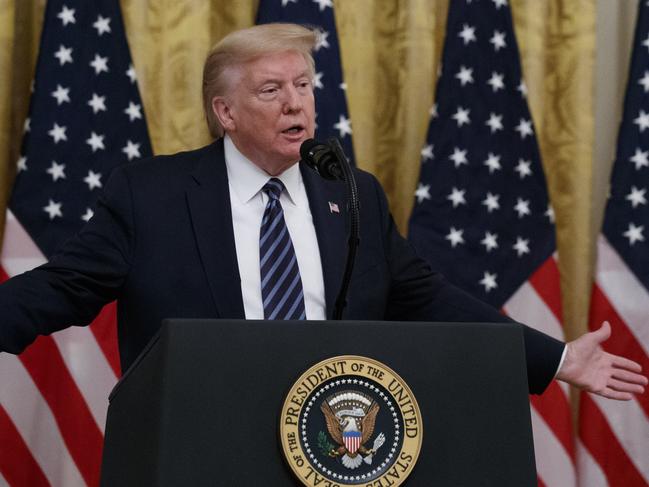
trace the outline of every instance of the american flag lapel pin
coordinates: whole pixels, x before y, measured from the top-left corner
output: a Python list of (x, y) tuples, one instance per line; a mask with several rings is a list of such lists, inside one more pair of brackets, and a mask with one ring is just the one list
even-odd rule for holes
[(329, 208), (331, 213), (340, 213), (340, 211), (338, 206), (336, 203), (329, 201), (328, 204), (329, 204)]

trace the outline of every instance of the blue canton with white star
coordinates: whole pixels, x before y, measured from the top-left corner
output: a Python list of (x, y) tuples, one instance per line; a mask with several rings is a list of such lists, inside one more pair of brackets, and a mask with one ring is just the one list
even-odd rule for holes
[(421, 174), (409, 227), (409, 238), (421, 256), (458, 286), (497, 307), (501, 307), (530, 276), (555, 251), (554, 216), (550, 206), (533, 124), (526, 101), (527, 89), (523, 80), (508, 0), (454, 0), (450, 3), (445, 44), (436, 93), (437, 102), (430, 110), (431, 119), (426, 142), (421, 152)]
[(316, 139), (323, 141), (333, 136), (339, 139), (347, 157), (353, 162), (352, 128), (348, 113), (345, 93), (346, 87), (343, 80), (341, 61), (332, 0), (261, 0), (259, 5), (257, 23), (286, 22), (297, 23), (309, 28), (317, 28), (319, 32), (314, 54), (316, 69), (314, 88), (316, 115)]
[(646, 2), (640, 2), (633, 49), (622, 121), (619, 134), (616, 158), (613, 169), (609, 198), (607, 204), (603, 228), (604, 235), (644, 286), (649, 289), (649, 196), (647, 192), (649, 188), (649, 7)]
[(37, 66), (32, 92), (29, 117), (25, 122), (25, 131), (10, 208), (44, 254), (49, 257), (93, 215), (92, 208), (113, 167), (152, 154), (143, 109), (117, 0), (48, 0)]

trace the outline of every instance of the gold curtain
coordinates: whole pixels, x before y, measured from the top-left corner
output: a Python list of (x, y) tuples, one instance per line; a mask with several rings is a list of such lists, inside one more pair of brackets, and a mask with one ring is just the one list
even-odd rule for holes
[[(529, 97), (557, 221), (560, 263), (564, 293), (564, 317), (571, 337), (585, 328), (592, 260), (591, 195), (593, 132), (593, 73), (595, 42), (595, 0), (511, 0)], [(426, 133), (443, 40), (449, 0), (337, 0), (335, 6), (354, 139), (355, 153), (359, 166), (376, 174), (386, 189), (396, 221), (405, 233), (419, 170), (419, 155)], [(159, 0), (121, 0), (128, 38), (138, 77), (155, 153), (169, 153), (202, 145), (210, 140), (202, 116), (200, 97), (202, 61), (209, 47), (227, 32), (253, 24), (258, 1)], [(6, 201), (17, 158), (41, 29), (44, 0), (0, 0), (0, 206)]]

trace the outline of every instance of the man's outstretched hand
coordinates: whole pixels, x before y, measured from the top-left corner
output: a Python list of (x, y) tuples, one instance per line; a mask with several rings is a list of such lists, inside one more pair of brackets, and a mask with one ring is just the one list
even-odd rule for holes
[(611, 329), (609, 323), (605, 321), (598, 330), (588, 333), (567, 344), (566, 356), (556, 378), (584, 390), (607, 398), (619, 400), (630, 400), (634, 394), (643, 394), (648, 381), (647, 377), (641, 375), (642, 369), (639, 364), (631, 360), (605, 352), (600, 345), (611, 336)]

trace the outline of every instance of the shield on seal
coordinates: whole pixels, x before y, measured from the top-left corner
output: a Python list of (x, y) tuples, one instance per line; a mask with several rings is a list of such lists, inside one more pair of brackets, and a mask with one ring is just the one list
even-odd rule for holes
[(352, 454), (356, 453), (356, 452), (360, 446), (361, 438), (361, 432), (357, 431), (350, 431), (346, 432), (343, 432), (343, 438), (344, 444), (349, 453)]

